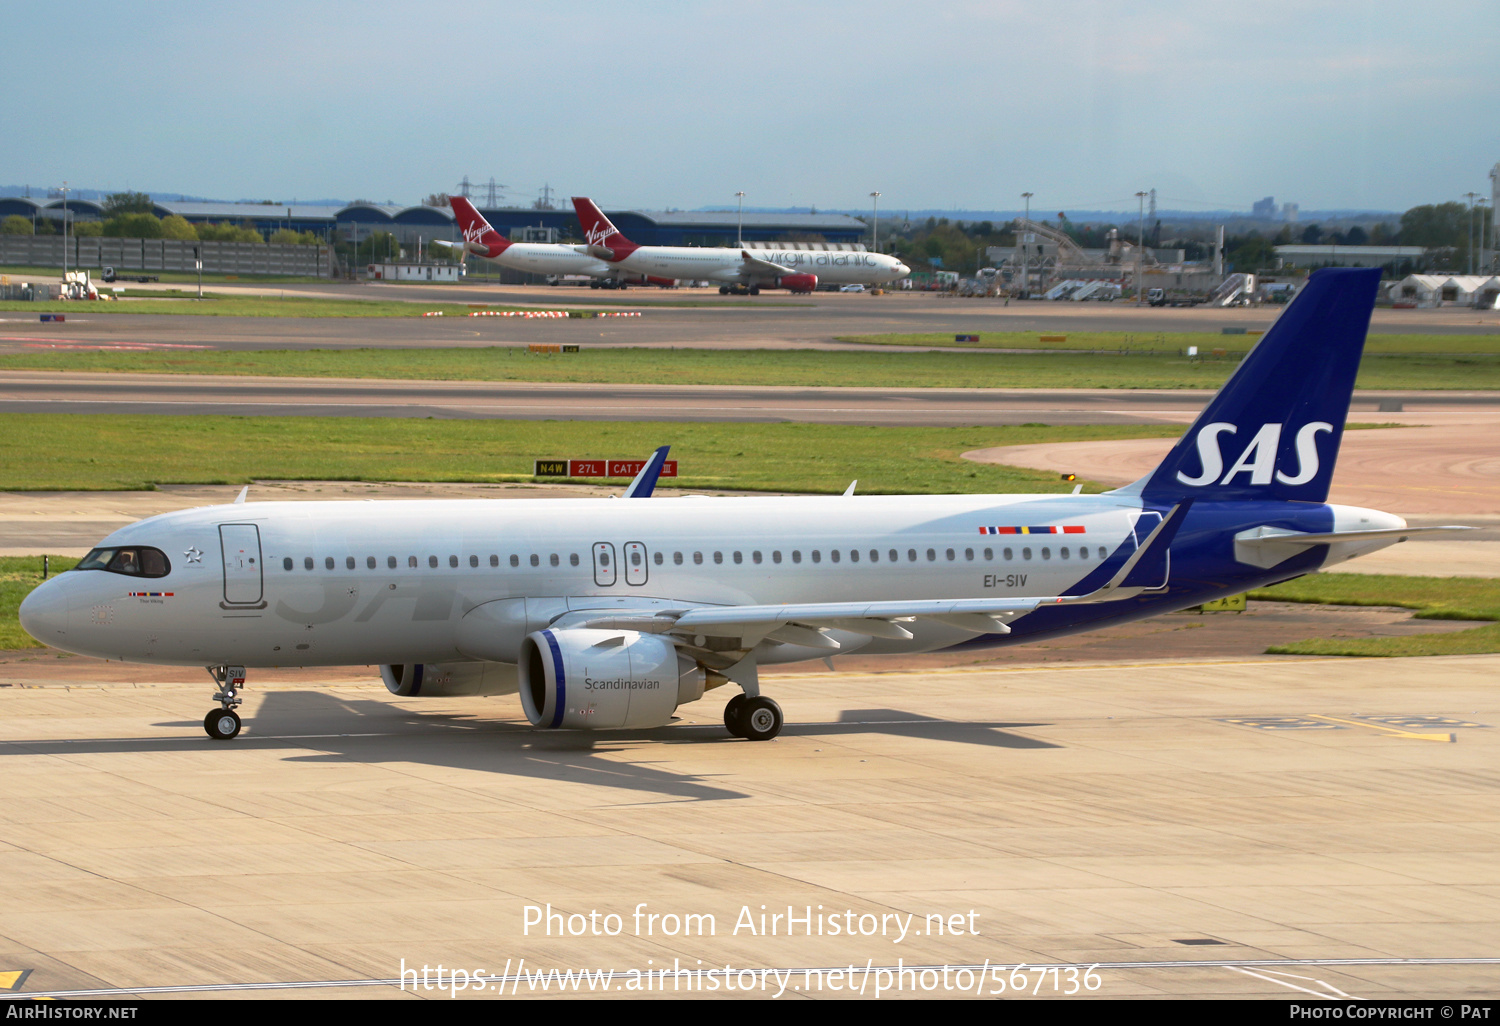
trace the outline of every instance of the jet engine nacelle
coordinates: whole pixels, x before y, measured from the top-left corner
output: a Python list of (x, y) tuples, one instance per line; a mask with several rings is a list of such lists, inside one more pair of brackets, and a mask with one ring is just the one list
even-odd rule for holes
[(471, 663), (382, 665), (380, 669), (382, 680), (392, 694), (403, 697), (434, 697), (487, 696), (511, 694), (517, 690), (516, 666), (490, 662)]
[(664, 725), (678, 706), (698, 700), (704, 692), (705, 672), (693, 661), (680, 656), (672, 643), (661, 636), (630, 631), (583, 629), (547, 629), (528, 635), (522, 643), (518, 670), (520, 695), (524, 712), (534, 727), (599, 729), (625, 727), (650, 727)]
[(778, 286), (800, 294), (801, 292), (812, 293), (816, 288), (818, 281), (817, 275), (810, 273), (796, 273), (780, 276), (777, 280)]

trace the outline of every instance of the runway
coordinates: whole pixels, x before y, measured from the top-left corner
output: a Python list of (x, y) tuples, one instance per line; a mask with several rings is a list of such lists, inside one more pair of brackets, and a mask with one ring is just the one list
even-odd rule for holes
[[(1051, 424), (1187, 423), (1212, 393), (1198, 390), (1060, 390), (921, 388), (903, 389), (581, 384), (262, 377), (14, 371), (0, 377), (0, 412), (363, 416), (525, 419), (797, 422), (840, 424), (957, 426), (1038, 422)], [(1371, 413), (1390, 400), (1439, 412), (1500, 409), (1500, 397), (1492, 393), (1384, 391), (1357, 395), (1351, 409), (1356, 413)]]
[[(41, 324), (35, 315), (0, 313), (0, 353), (33, 351), (48, 347), (203, 347), (228, 350), (325, 348), (476, 347), (552, 342), (601, 346), (779, 349), (858, 349), (839, 339), (852, 335), (911, 333), (1122, 331), (1143, 333), (1266, 329), (1275, 320), (1280, 307), (1233, 309), (1156, 309), (1116, 303), (1017, 302), (1007, 306), (1001, 300), (952, 298), (931, 293), (851, 294), (819, 293), (810, 298), (762, 296), (757, 301), (720, 297), (704, 290), (633, 290), (605, 297), (596, 292), (530, 287), (330, 284), (275, 286), (214, 286), (215, 293), (443, 303), (467, 303), (578, 310), (642, 310), (640, 318), (535, 320), (460, 317), (364, 318), (229, 317), (116, 313), (103, 304), (82, 304), (61, 324)], [(1500, 313), (1449, 308), (1430, 310), (1376, 310), (1371, 333), (1471, 334), (1500, 332)]]

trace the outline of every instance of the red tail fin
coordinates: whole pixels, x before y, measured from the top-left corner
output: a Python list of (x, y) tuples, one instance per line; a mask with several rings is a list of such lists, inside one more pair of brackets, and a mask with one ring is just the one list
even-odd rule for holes
[(462, 234), (467, 251), (486, 258), (495, 258), (511, 245), (510, 241), (501, 236), (482, 216), (467, 198), (456, 195), (449, 200)]
[(640, 247), (625, 238), (590, 199), (583, 197), (574, 197), (572, 201), (583, 231), (585, 241), (593, 255), (608, 261), (618, 261)]

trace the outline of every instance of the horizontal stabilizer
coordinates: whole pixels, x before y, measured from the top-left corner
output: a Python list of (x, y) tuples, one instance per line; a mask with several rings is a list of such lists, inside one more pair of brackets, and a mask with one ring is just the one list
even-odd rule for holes
[(1334, 532), (1297, 532), (1266, 526), (1257, 527), (1234, 535), (1235, 558), (1239, 563), (1270, 568), (1313, 546), (1371, 541), (1402, 542), (1413, 536), (1439, 532), (1462, 531), (1475, 529), (1467, 526), (1450, 525), (1445, 526)]

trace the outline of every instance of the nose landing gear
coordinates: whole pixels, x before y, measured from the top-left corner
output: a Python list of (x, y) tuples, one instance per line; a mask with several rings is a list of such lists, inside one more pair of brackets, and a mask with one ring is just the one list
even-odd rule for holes
[(219, 689), (212, 698), (220, 703), (221, 708), (209, 712), (204, 719), (204, 729), (210, 738), (216, 740), (231, 740), (240, 733), (242, 725), (241, 718), (235, 710), (243, 701), (239, 693), (245, 682), (245, 668), (241, 666), (219, 666), (206, 667)]

